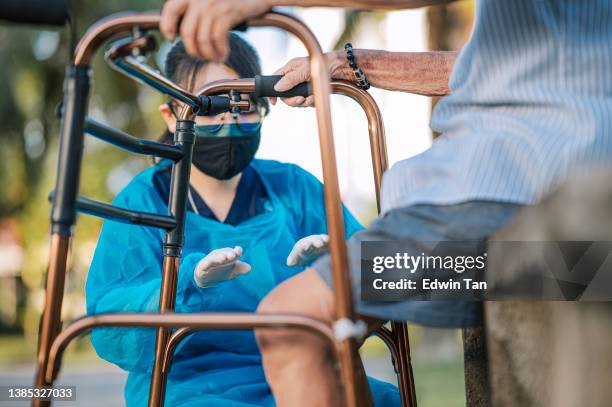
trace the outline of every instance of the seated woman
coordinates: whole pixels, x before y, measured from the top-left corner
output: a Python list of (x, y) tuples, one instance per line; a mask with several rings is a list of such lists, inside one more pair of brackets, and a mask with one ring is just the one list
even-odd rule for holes
[[(254, 107), (250, 112), (196, 118), (196, 135), (186, 218), (184, 246), (179, 268), (176, 298), (176, 312), (185, 313), (212, 311), (254, 312), (260, 300), (278, 284), (301, 271), (306, 263), (327, 247), (322, 185), (313, 175), (295, 165), (253, 158), (259, 145), (261, 122), (268, 109), (267, 99), (251, 100)], [(275, 403), (262, 368), (260, 354), (252, 331), (217, 331), (206, 330), (194, 333), (183, 341), (175, 353), (166, 389), (166, 406), (271, 406)], [(110, 312), (157, 312), (161, 280), (163, 231), (152, 228), (105, 221), (86, 282), (87, 314)], [(93, 330), (92, 341), (98, 355), (129, 372), (125, 390), (127, 406), (146, 406), (154, 354), (155, 330), (142, 328), (105, 328)], [(219, 79), (253, 77), (261, 73), (258, 57), (254, 49), (236, 34), (230, 34), (231, 53), (225, 64), (196, 60), (187, 55), (181, 42), (174, 45), (166, 60), (166, 73), (173, 81), (190, 90)], [(137, 175), (113, 202), (118, 206), (150, 212), (167, 213), (171, 163), (165, 160)], [(396, 387), (371, 379), (370, 383), (377, 406), (400, 405)], [(176, 123), (176, 113), (183, 107), (177, 102), (170, 102), (159, 107), (168, 128), (167, 141), (171, 140)], [(345, 209), (346, 238), (362, 227)]]

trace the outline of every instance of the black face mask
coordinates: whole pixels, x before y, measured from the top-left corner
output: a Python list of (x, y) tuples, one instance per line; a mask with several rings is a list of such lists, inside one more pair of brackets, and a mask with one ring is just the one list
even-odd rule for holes
[(195, 126), (196, 138), (194, 146), (192, 163), (202, 172), (217, 179), (224, 180), (230, 179), (245, 169), (253, 159), (260, 143), (260, 125), (252, 126), (248, 129), (242, 128), (236, 124), (226, 124), (220, 131), (217, 125)]

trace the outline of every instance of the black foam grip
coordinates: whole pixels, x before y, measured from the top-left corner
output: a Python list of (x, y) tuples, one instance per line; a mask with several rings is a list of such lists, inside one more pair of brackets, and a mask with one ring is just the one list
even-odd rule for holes
[(231, 111), (230, 98), (223, 96), (201, 96), (200, 98), (202, 102), (202, 108), (198, 111), (197, 116), (214, 116), (223, 113)]
[(66, 22), (68, 17), (69, 5), (68, 0), (2, 0), (0, 3), (0, 20), (5, 20), (17, 23), (27, 24), (42, 25), (63, 26)]
[(281, 75), (261, 76), (255, 76), (255, 88), (254, 97), (290, 97), (301, 96), (306, 97), (312, 94), (311, 82), (304, 82), (285, 92), (279, 92), (274, 89), (274, 85), (283, 77)]

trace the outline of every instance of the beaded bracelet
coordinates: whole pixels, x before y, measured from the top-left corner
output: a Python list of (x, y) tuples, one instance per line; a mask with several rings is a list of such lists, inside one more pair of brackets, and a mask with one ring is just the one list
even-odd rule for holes
[(370, 89), (370, 84), (361, 68), (358, 67), (353, 53), (353, 48), (351, 42), (346, 43), (344, 47), (349, 65), (353, 71), (355, 78), (356, 83), (361, 89), (366, 90)]

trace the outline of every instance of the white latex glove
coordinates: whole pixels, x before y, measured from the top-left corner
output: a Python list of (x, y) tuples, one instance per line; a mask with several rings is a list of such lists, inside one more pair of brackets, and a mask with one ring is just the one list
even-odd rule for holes
[(296, 242), (289, 255), (287, 258), (287, 266), (302, 266), (310, 263), (328, 251), (329, 236), (326, 234), (321, 234), (319, 235), (311, 235), (303, 238)]
[(194, 279), (197, 285), (201, 288), (208, 288), (216, 283), (233, 279), (240, 275), (245, 274), (251, 271), (251, 266), (247, 263), (239, 260), (243, 253), (243, 249), (237, 245), (235, 248), (224, 248), (213, 250), (196, 265), (194, 272)]

